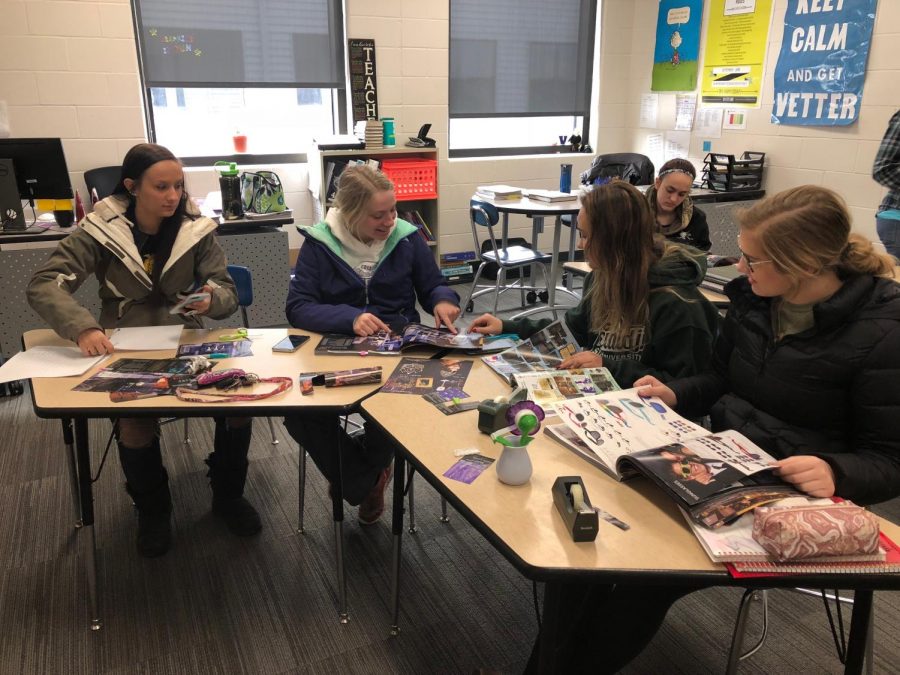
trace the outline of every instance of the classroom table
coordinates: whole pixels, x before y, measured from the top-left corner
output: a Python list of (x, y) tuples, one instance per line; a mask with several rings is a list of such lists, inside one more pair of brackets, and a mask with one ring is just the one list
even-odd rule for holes
[[(39, 418), (61, 419), (68, 458), (78, 524), (90, 541), (86, 549), (86, 559), (92, 630), (102, 627), (98, 598), (91, 461), (88, 440), (88, 420), (122, 416), (141, 417), (281, 416), (302, 410), (314, 410), (322, 413), (345, 415), (356, 411), (359, 402), (379, 389), (381, 383), (330, 388), (317, 386), (313, 395), (302, 395), (296, 381), (290, 390), (267, 399), (229, 403), (185, 403), (172, 396), (149, 398), (122, 403), (111, 403), (107, 393), (73, 392), (72, 388), (114, 360), (121, 358), (174, 358), (174, 350), (161, 351), (121, 351), (114, 354), (79, 377), (33, 378), (31, 387), (34, 410)], [(216, 361), (216, 369), (239, 368), (263, 377), (288, 376), (295, 380), (301, 372), (348, 369), (381, 364), (386, 380), (396, 362), (389, 359), (363, 362), (358, 355), (315, 356), (314, 349), (319, 337), (315, 334), (295, 353), (274, 353), (270, 348), (287, 334), (309, 333), (292, 329), (250, 329), (249, 333), (253, 343), (253, 356)], [(343, 499), (340, 479), (332, 489), (332, 503), (336, 548), (336, 568), (339, 592), (339, 617), (342, 624), (347, 622), (346, 580), (343, 563)], [(26, 349), (40, 345), (72, 346), (72, 342), (61, 339), (50, 329), (38, 329), (24, 333), (23, 342)], [(235, 331), (218, 329), (183, 330), (181, 344), (217, 341), (220, 335)]]
[[(554, 224), (552, 254), (549, 285), (547, 291), (547, 304), (520, 312), (512, 316), (513, 320), (540, 312), (551, 311), (556, 319), (558, 309), (567, 309), (568, 306), (556, 306), (556, 292), (561, 291), (569, 294), (577, 300), (579, 296), (568, 288), (555, 286), (559, 271), (559, 263), (561, 230), (563, 226), (562, 216), (577, 216), (580, 209), (580, 201), (544, 202), (523, 197), (517, 200), (490, 200), (475, 194), (471, 199), (485, 202), (494, 206), (502, 216), (502, 226), (501, 235), (502, 247), (506, 249), (508, 238), (509, 214), (526, 215), (532, 219), (532, 249), (539, 250), (538, 239), (544, 227), (544, 217), (554, 217)], [(572, 222), (572, 234), (570, 238), (574, 241), (575, 228)], [(575, 247), (570, 245), (570, 253)]]
[[(445, 417), (420, 397), (379, 393), (361, 402), (362, 416), (382, 428), (395, 447), (393, 530), (394, 539), (392, 635), (399, 632), (400, 569), (405, 465), (407, 461), (527, 579), (546, 582), (542, 644), (553, 644), (559, 598), (559, 583), (572, 580), (649, 585), (687, 584), (705, 586), (849, 588), (856, 590), (845, 673), (860, 673), (871, 619), (873, 589), (900, 589), (900, 575), (836, 575), (810, 574), (733, 580), (723, 565), (712, 562), (696, 540), (674, 502), (647, 479), (633, 479), (624, 484), (609, 477), (541, 432), (527, 448), (535, 470), (528, 484), (508, 487), (496, 478), (496, 462), (469, 485), (442, 476), (457, 460), (454, 450), (475, 447), (485, 456), (498, 459), (500, 448), (478, 431), (476, 410)], [(550, 488), (558, 476), (582, 476), (590, 502), (632, 526), (625, 532), (600, 519), (598, 536), (594, 542), (574, 543), (554, 505)], [(509, 387), (481, 361), (476, 359), (464, 389), (476, 400), (509, 393)], [(900, 526), (881, 520), (883, 531), (895, 541), (900, 540)], [(401, 404), (405, 414), (395, 414)]]

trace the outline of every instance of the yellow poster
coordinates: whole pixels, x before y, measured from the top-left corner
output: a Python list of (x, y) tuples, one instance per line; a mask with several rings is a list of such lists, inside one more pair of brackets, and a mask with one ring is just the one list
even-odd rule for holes
[(772, 9), (772, 0), (711, 0), (709, 13), (701, 83), (701, 103), (708, 105), (723, 104), (730, 108), (741, 107), (759, 107), (769, 26)]

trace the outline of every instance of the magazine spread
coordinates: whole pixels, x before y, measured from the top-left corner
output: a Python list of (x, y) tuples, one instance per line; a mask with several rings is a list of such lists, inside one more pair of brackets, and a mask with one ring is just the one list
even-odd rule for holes
[(620, 480), (642, 473), (654, 481), (697, 521), (711, 528), (726, 524), (759, 505), (797, 494), (795, 490), (775, 476), (770, 467), (776, 460), (737, 431), (727, 431), (715, 434), (678, 415), (657, 398), (641, 398), (634, 389), (575, 399), (549, 405), (559, 416), (567, 430), (551, 425), (546, 433), (585, 458)]
[(366, 352), (374, 354), (382, 354), (395, 355), (406, 349), (417, 346), (428, 346), (440, 348), (481, 352), (483, 348), (483, 336), (479, 334), (463, 333), (454, 334), (445, 329), (438, 329), (417, 323), (409, 323), (400, 331), (384, 331), (365, 337), (334, 334), (325, 334), (315, 348), (315, 354)]
[(513, 385), (527, 389), (529, 399), (542, 405), (621, 389), (607, 368), (594, 368), (517, 373), (513, 375)]
[(508, 383), (512, 382), (513, 375), (520, 373), (555, 370), (564, 359), (580, 351), (579, 347), (563, 321), (557, 321), (518, 344), (497, 354), (483, 357), (482, 361)]

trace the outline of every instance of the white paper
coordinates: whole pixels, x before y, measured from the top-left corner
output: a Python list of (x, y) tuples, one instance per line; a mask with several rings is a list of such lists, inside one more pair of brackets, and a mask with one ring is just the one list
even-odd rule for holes
[(182, 325), (165, 325), (158, 326), (118, 328), (112, 333), (110, 340), (117, 350), (124, 351), (135, 350), (139, 351), (162, 350), (174, 350), (178, 347), (183, 327)]
[(694, 115), (697, 104), (697, 99), (696, 94), (676, 94), (676, 111), (675, 130), (686, 131), (690, 131), (693, 126)]
[(746, 129), (747, 125), (747, 113), (743, 110), (727, 110), (724, 111), (722, 128), (735, 130)]
[(723, 110), (720, 108), (699, 108), (696, 113), (694, 132), (698, 136), (711, 139), (717, 139), (721, 138), (721, 134), (723, 117)]
[(640, 115), (640, 121), (639, 126), (642, 128), (657, 128), (658, 114), (658, 107), (659, 95), (655, 93), (641, 94)]
[(650, 157), (655, 166), (659, 167), (664, 162), (663, 157), (664, 154), (663, 149), (664, 144), (663, 133), (649, 134), (646, 139), (646, 150), (645, 154)]
[(0, 383), (37, 377), (60, 377), (77, 376), (82, 374), (106, 357), (106, 355), (84, 357), (78, 347), (44, 346), (36, 346), (15, 355), (3, 364), (0, 368)]
[(668, 131), (665, 133), (664, 156), (664, 162), (674, 158), (687, 158), (689, 150), (691, 132), (685, 131)]

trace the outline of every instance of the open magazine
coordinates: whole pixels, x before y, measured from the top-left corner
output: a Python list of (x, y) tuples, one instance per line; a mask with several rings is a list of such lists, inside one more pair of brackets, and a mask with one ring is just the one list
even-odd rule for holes
[(383, 331), (367, 337), (325, 334), (315, 348), (315, 354), (340, 354), (364, 352), (376, 354), (398, 355), (402, 351), (415, 347), (428, 346), (443, 349), (465, 350), (471, 352), (482, 352), (484, 341), (483, 335), (472, 333), (462, 333), (454, 334), (446, 329), (438, 329), (417, 323), (409, 323), (401, 330)]
[(563, 321), (556, 321), (527, 339), (497, 354), (482, 357), (485, 364), (493, 370), (508, 383), (512, 382), (513, 376), (519, 373), (526, 373), (540, 371), (556, 370), (562, 361), (580, 350), (576, 342)]
[(523, 387), (527, 390), (529, 399), (541, 405), (612, 391), (620, 390), (619, 386), (608, 369), (602, 367), (594, 368), (517, 373), (513, 375), (513, 384), (518, 387)]
[(575, 399), (549, 405), (562, 419), (561, 425), (545, 426), (546, 433), (606, 472), (621, 480), (641, 473), (653, 480), (698, 522), (712, 528), (728, 523), (759, 505), (797, 494), (795, 490), (775, 476), (770, 467), (776, 460), (737, 431), (727, 431), (714, 434), (678, 415), (657, 398), (640, 398), (635, 388)]

